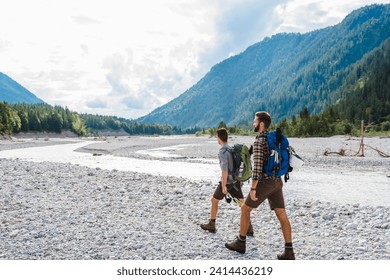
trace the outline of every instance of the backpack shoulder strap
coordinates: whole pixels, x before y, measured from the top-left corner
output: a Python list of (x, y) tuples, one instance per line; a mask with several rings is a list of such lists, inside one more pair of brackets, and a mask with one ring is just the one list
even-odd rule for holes
[(282, 132), (280, 128), (277, 128), (276, 133), (275, 131), (276, 137), (276, 144), (277, 146), (281, 145), (284, 135), (283, 137)]

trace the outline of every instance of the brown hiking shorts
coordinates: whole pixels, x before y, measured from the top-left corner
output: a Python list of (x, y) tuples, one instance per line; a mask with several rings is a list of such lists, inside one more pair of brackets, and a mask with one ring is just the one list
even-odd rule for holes
[(272, 210), (276, 208), (285, 208), (284, 198), (282, 189), (283, 185), (281, 178), (276, 179), (271, 177), (266, 179), (260, 179), (257, 185), (256, 190), (256, 195), (258, 199), (257, 201), (253, 201), (250, 196), (250, 192), (248, 195), (245, 202), (246, 205), (252, 208), (256, 208), (267, 198), (271, 209)]
[[(235, 182), (237, 183), (227, 184), (227, 189), (230, 194), (234, 197), (238, 198), (239, 199), (243, 199), (244, 197), (242, 191), (241, 184), (242, 186), (241, 182)], [(225, 196), (222, 191), (222, 185), (220, 181), (215, 191), (213, 196), (215, 199), (222, 200), (224, 197)]]

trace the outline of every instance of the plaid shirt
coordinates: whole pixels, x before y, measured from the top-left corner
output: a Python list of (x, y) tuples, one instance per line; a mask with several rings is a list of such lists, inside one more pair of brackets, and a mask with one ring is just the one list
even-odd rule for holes
[(266, 131), (259, 133), (253, 145), (253, 162), (252, 179), (253, 181), (257, 181), (263, 177), (263, 170), (264, 166), (267, 162), (269, 156), (268, 137), (268, 133), (269, 132)]

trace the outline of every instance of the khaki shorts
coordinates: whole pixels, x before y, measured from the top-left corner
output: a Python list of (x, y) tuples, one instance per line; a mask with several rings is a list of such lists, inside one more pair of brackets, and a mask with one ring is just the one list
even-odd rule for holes
[(257, 201), (253, 201), (250, 197), (250, 192), (248, 195), (245, 202), (246, 205), (252, 208), (256, 208), (267, 198), (272, 211), (275, 208), (285, 208), (284, 198), (282, 189), (283, 185), (281, 178), (273, 179), (275, 178), (268, 178), (266, 179), (260, 179), (257, 185), (256, 190), (256, 196), (258, 199)]
[[(233, 184), (227, 184), (227, 189), (230, 194), (234, 197), (238, 198), (239, 199), (243, 199), (244, 197), (243, 195), (241, 186), (242, 186), (241, 182), (237, 182)], [(224, 197), (225, 196), (222, 191), (222, 185), (220, 181), (215, 191), (213, 196), (215, 199), (222, 200)]]

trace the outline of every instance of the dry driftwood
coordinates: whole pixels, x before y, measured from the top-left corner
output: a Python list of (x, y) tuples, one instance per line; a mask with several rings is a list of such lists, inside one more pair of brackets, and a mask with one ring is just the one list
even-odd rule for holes
[(382, 157), (390, 157), (390, 155), (383, 152), (378, 149), (377, 149), (366, 144), (365, 146), (366, 146), (376, 151), (377, 153), (378, 151), (378, 154)]
[(340, 149), (339, 152), (335, 152), (327, 151), (324, 152), (324, 155), (327, 156), (331, 154), (337, 154), (341, 156), (345, 156), (346, 152), (346, 150), (342, 149)]

